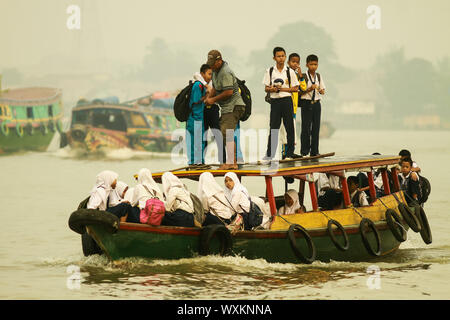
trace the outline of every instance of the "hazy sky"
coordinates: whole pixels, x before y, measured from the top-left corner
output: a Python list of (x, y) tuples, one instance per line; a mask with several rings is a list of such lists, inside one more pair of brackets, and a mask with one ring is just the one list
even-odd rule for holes
[[(337, 55), (340, 63), (352, 67), (365, 67), (372, 64), (376, 56), (396, 47), (403, 46), (407, 57), (422, 57), (433, 61), (450, 55), (450, 45), (448, 40), (450, 0), (370, 0), (273, 1), (261, 0), (196, 1), (94, 0), (0, 0), (0, 68), (40, 65), (51, 69), (52, 57), (70, 56), (74, 58), (100, 60), (123, 64), (140, 64), (145, 53), (145, 48), (155, 37), (161, 37), (171, 44), (218, 48), (227, 45), (235, 47), (240, 55), (247, 56), (250, 51), (265, 47), (266, 42), (283, 24), (306, 20), (324, 28), (333, 37)], [(68, 30), (66, 24), (69, 14), (65, 11), (71, 3), (81, 7), (81, 30)], [(378, 5), (381, 10), (381, 30), (369, 30), (365, 24), (369, 16), (366, 12), (369, 5)], [(308, 37), (299, 30), (298, 37)], [(199, 57), (202, 62), (206, 57)]]

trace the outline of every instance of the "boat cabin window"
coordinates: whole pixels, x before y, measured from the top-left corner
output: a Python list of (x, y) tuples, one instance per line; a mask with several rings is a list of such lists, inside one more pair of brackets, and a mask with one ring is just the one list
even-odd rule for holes
[(92, 125), (95, 127), (102, 128), (110, 130), (122, 131), (126, 131), (127, 129), (126, 123), (123, 115), (120, 110), (106, 109), (95, 109), (93, 113)]
[(30, 119), (34, 119), (33, 107), (27, 107), (27, 118)]
[(90, 110), (81, 110), (77, 111), (74, 111), (72, 114), (72, 125), (75, 124), (88, 124), (88, 115)]
[(3, 106), (0, 106), (0, 116), (4, 115), (3, 114)]
[(143, 128), (144, 128), (148, 127), (147, 123), (144, 117), (141, 113), (135, 112), (131, 112), (130, 114), (130, 118), (132, 127)]
[(48, 105), (48, 115), (49, 117), (53, 117), (53, 105)]

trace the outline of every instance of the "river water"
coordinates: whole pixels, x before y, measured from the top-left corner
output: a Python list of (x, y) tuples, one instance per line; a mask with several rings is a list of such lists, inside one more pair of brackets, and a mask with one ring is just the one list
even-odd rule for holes
[[(120, 179), (132, 185), (132, 175), (144, 166), (154, 172), (180, 167), (171, 163), (170, 159), (147, 156), (126, 151), (104, 159), (85, 159), (73, 156), (63, 150), (40, 153), (24, 153), (0, 157), (0, 197), (1, 201), (0, 248), (0, 299), (239, 299), (447, 299), (450, 280), (449, 186), (450, 178), (450, 131), (344, 131), (340, 130), (328, 139), (321, 139), (321, 153), (334, 151), (338, 156), (370, 154), (374, 152), (394, 155), (404, 148), (409, 149), (433, 188), (425, 207), (433, 235), (433, 243), (425, 246), (419, 234), (409, 231), (408, 240), (401, 245), (399, 250), (390, 256), (360, 263), (340, 262), (323, 263), (315, 261), (312, 265), (268, 263), (264, 260), (250, 260), (239, 257), (224, 257), (212, 256), (172, 261), (164, 260), (127, 259), (112, 263), (102, 256), (83, 257), (80, 236), (68, 228), (68, 218), (91, 188), (99, 171), (109, 169), (119, 173)], [(251, 194), (262, 193), (261, 182), (249, 181), (247, 186)], [(284, 189), (281, 182), (274, 186), (280, 195)], [(188, 187), (197, 188), (193, 181)], [(373, 274), (367, 270), (377, 270)]]

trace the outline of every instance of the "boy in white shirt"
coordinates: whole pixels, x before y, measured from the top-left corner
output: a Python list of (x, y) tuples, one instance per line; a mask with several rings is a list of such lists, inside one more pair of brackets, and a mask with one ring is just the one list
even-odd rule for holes
[(325, 85), (323, 79), (320, 74), (316, 72), (318, 65), (318, 57), (315, 55), (309, 55), (306, 60), (306, 65), (308, 69), (306, 74), (303, 75), (307, 83), (307, 88), (301, 96), (300, 100), (302, 128), (301, 129), (301, 155), (304, 156), (308, 155), (313, 156), (319, 155), (319, 138), (321, 114), (321, 96), (325, 94)]
[(282, 120), (286, 130), (287, 138), (286, 159), (292, 159), (300, 156), (294, 154), (295, 142), (295, 138), (293, 114), (293, 104), (291, 94), (298, 91), (299, 86), (299, 82), (295, 73), (291, 68), (285, 66), (286, 54), (285, 50), (279, 46), (273, 49), (273, 59), (277, 62), (275, 66), (268, 69), (265, 74), (263, 82), (265, 86), (265, 91), (269, 96), (271, 108), (270, 113), (270, 130), (266, 155), (263, 159), (272, 160), (275, 156), (278, 143), (278, 135)]

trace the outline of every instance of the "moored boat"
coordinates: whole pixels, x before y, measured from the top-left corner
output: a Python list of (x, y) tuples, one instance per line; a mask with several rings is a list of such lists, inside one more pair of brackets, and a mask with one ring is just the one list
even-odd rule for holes
[(62, 94), (61, 89), (40, 87), (30, 87), (2, 90), (0, 88), (0, 153), (4, 152), (7, 153), (21, 151), (45, 151), (49, 145), (57, 130), (61, 133), (62, 102)]
[(176, 142), (171, 141), (172, 132), (180, 126), (173, 115), (172, 108), (174, 99), (167, 93), (156, 93), (148, 96), (122, 103), (114, 97), (89, 101), (81, 99), (72, 110), (72, 117), (70, 129), (62, 138), (61, 148), (68, 144), (75, 149), (82, 149), (89, 153), (101, 152), (110, 149), (128, 148), (141, 151), (169, 152)]
[[(85, 200), (69, 219), (70, 228), (80, 234), (88, 233), (92, 238), (91, 248), (98, 246), (97, 252), (103, 252), (112, 260), (136, 256), (154, 259), (178, 259), (210, 254), (234, 254), (250, 259), (262, 258), (269, 262), (294, 263), (310, 263), (316, 260), (327, 262), (332, 261), (364, 261), (395, 252), (406, 238), (408, 229), (420, 232), (425, 241), (431, 243), (431, 233), (424, 212), (419, 215), (414, 212), (417, 208), (409, 208), (404, 195), (400, 188), (397, 177), (398, 156), (367, 156), (340, 158), (336, 157), (328, 158), (318, 156), (298, 160), (281, 162), (276, 166), (256, 164), (247, 164), (234, 171), (240, 178), (255, 177), (265, 181), (266, 191), (264, 198), (267, 202), (272, 216), (270, 228), (247, 231), (239, 231), (232, 235), (224, 225), (212, 225), (201, 228), (191, 228), (149, 225), (129, 223), (119, 223), (116, 217), (104, 211), (83, 209)], [(312, 207), (310, 212), (288, 215), (277, 215), (277, 208), (283, 205), (283, 196), (275, 196), (272, 181), (275, 177), (288, 177), (299, 181), (299, 196), (303, 201), (305, 193), (305, 184), (309, 185)], [(328, 173), (341, 178), (344, 208), (324, 211), (319, 208), (317, 198), (315, 183), (310, 175), (314, 173)], [(370, 205), (356, 208), (351, 205), (345, 174), (354, 171), (365, 171), (369, 177)], [(228, 171), (205, 169), (198, 170), (173, 170), (175, 176), (196, 180), (202, 172), (209, 171), (215, 176), (223, 176)], [(386, 194), (382, 197), (376, 198), (375, 187), (371, 179), (372, 169), (381, 169)], [(392, 172), (393, 190), (390, 188), (388, 170)], [(153, 174), (155, 181), (160, 181), (163, 172)], [(84, 241), (85, 254), (89, 254), (89, 248)]]

